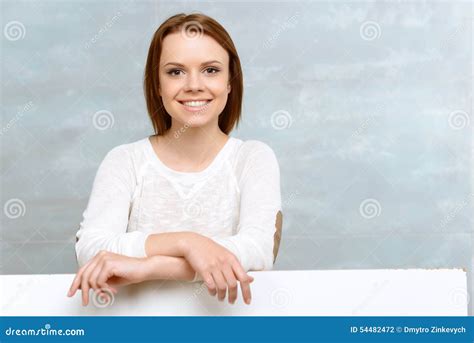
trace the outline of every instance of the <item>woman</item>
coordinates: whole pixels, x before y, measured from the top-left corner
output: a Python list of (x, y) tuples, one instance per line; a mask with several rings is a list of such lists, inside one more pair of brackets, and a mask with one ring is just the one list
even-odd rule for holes
[(254, 279), (246, 273), (250, 270), (271, 270), (278, 251), (282, 225), (279, 166), (274, 153), (267, 144), (254, 140), (243, 141), (228, 135), (240, 119), (243, 90), (242, 72), (238, 55), (231, 38), (222, 26), (211, 18), (201, 14), (178, 14), (167, 19), (154, 34), (149, 50), (144, 78), (144, 87), (148, 112), (156, 134), (136, 142), (120, 145), (108, 152), (97, 172), (88, 204), (76, 236), (76, 254), (80, 268), (67, 294), (72, 297), (78, 289), (82, 290), (83, 305), (88, 305), (90, 288), (102, 297), (108, 293), (117, 293), (116, 286), (156, 279), (169, 279), (185, 281), (204, 281), (210, 294), (223, 301), (228, 290), (229, 303), (235, 303), (239, 283), (245, 303), (250, 304), (251, 298), (250, 284)]

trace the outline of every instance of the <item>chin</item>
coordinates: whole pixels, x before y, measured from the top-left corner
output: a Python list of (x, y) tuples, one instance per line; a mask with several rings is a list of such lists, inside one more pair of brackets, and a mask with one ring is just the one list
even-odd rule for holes
[(181, 115), (179, 116), (180, 126), (193, 127), (191, 128), (203, 127), (207, 126), (211, 123), (213, 118), (210, 116), (206, 115), (189, 113), (190, 114), (184, 115), (186, 116)]

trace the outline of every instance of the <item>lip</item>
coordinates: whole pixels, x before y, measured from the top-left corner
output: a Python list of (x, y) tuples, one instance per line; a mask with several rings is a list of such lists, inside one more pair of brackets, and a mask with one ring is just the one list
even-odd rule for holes
[(213, 99), (184, 99), (180, 100), (176, 100), (179, 102), (197, 101), (210, 101)]
[[(187, 111), (192, 112), (196, 112), (201, 111), (207, 107), (213, 100), (211, 99), (200, 99), (198, 100), (177, 100)], [(204, 105), (199, 107), (194, 107), (183, 105), (185, 104), (183, 103), (188, 101), (207, 101), (209, 102)]]

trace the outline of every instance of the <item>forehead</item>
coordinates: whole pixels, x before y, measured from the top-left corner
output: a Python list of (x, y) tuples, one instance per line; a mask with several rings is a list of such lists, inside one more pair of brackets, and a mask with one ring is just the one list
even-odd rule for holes
[(211, 37), (207, 35), (192, 38), (188, 38), (180, 32), (176, 32), (166, 36), (163, 41), (160, 64), (162, 65), (172, 61), (186, 65), (198, 65), (204, 61), (217, 60), (221, 62), (225, 65), (229, 63), (229, 57), (227, 51), (221, 46)]

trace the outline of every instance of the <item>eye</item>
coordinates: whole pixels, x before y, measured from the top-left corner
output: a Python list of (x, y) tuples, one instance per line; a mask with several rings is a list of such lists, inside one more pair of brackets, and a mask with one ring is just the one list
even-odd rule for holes
[(215, 74), (219, 72), (220, 70), (216, 68), (212, 67), (209, 67), (204, 70), (208, 71), (210, 70), (213, 71), (215, 72), (210, 72), (210, 74)]
[(180, 75), (175, 73), (177, 72), (181, 72), (181, 70), (177, 69), (172, 69), (168, 71), (167, 70), (167, 74), (173, 76), (177, 76)]

